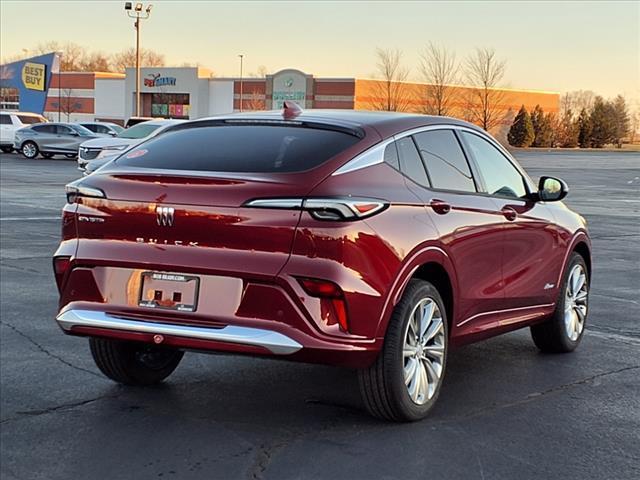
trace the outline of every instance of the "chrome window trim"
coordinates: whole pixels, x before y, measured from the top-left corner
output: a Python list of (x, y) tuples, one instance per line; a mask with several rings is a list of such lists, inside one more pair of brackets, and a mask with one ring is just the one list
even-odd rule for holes
[(393, 138), (389, 138), (378, 143), (361, 153), (333, 172), (332, 176), (336, 176), (365, 168), (385, 162), (384, 161), (384, 152), (387, 146), (395, 140)]
[[(373, 166), (384, 162), (384, 150), (389, 144), (402, 138), (424, 132), (438, 130), (454, 130), (467, 132), (478, 136), (486, 140), (500, 152), (513, 166), (521, 175), (529, 188), (535, 190), (533, 182), (528, 175), (515, 160), (506, 148), (484, 131), (461, 125), (442, 123), (444, 124), (431, 125), (413, 128), (396, 134), (390, 138), (383, 141), (371, 147), (348, 162), (334, 172), (331, 176), (335, 176)], [(379, 157), (375, 157), (375, 153), (379, 154)], [(373, 158), (368, 158), (370, 154)]]

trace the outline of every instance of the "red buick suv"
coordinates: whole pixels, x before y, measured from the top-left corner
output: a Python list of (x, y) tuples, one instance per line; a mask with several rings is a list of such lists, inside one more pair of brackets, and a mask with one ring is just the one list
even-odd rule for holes
[(99, 369), (112, 380), (132, 386), (162, 382), (177, 367), (185, 351), (226, 352), (356, 367), (365, 407), (373, 415), (395, 421), (422, 419), (436, 402), (445, 374), (449, 348), (529, 326), (536, 346), (547, 352), (571, 352), (582, 339), (587, 313), (591, 266), (591, 247), (584, 219), (559, 202), (569, 191), (563, 180), (542, 176), (537, 187), (507, 151), (482, 129), (453, 118), (376, 112), (307, 110), (288, 104), (282, 112), (247, 113), (185, 122), (135, 147), (95, 173), (68, 185), (62, 220), (62, 240), (53, 261), (60, 298), (57, 322), (66, 334), (89, 337), (91, 353)]

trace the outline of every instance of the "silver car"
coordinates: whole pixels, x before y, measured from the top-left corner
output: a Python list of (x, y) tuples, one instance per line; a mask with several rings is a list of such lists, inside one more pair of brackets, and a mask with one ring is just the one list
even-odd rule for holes
[(43, 123), (29, 126), (16, 131), (14, 142), (14, 149), (21, 152), (26, 158), (33, 159), (40, 154), (45, 158), (50, 158), (57, 154), (63, 154), (69, 158), (74, 158), (77, 154), (80, 144), (88, 140), (106, 136), (101, 134), (97, 134), (77, 124), (65, 123)]
[(108, 135), (111, 136), (116, 136), (124, 130), (124, 127), (114, 123), (110, 122), (102, 122), (98, 121), (92, 122), (87, 122), (83, 121), (76, 123), (90, 130), (95, 133)]
[(153, 120), (140, 123), (124, 130), (114, 137), (103, 138), (95, 140), (88, 141), (82, 144), (79, 149), (78, 160), (78, 170), (85, 171), (88, 167), (92, 171), (107, 163), (121, 154), (128, 149), (133, 147), (154, 136), (158, 135), (168, 128), (184, 121), (180, 120)]

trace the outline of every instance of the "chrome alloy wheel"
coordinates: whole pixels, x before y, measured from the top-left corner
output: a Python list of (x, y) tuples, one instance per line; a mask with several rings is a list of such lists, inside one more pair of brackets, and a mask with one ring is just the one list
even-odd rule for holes
[(419, 301), (413, 309), (405, 329), (403, 349), (404, 372), (404, 381), (410, 397), (415, 404), (422, 405), (432, 398), (436, 392), (443, 372), (445, 349), (445, 332), (442, 315), (438, 306), (434, 299), (427, 297)]
[(587, 277), (582, 265), (579, 264), (574, 266), (569, 275), (566, 290), (564, 321), (566, 332), (569, 339), (574, 342), (580, 337), (584, 328), (587, 313), (588, 293)]
[(37, 152), (35, 144), (31, 143), (27, 143), (23, 145), (22, 150), (23, 155), (28, 158), (32, 158), (36, 156)]

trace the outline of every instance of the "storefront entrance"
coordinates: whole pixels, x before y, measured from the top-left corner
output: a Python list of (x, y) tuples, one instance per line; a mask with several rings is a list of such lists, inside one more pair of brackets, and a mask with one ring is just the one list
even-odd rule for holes
[(141, 93), (142, 109), (142, 116), (153, 117), (158, 117), (178, 119), (189, 119), (190, 109), (190, 95), (187, 93)]

